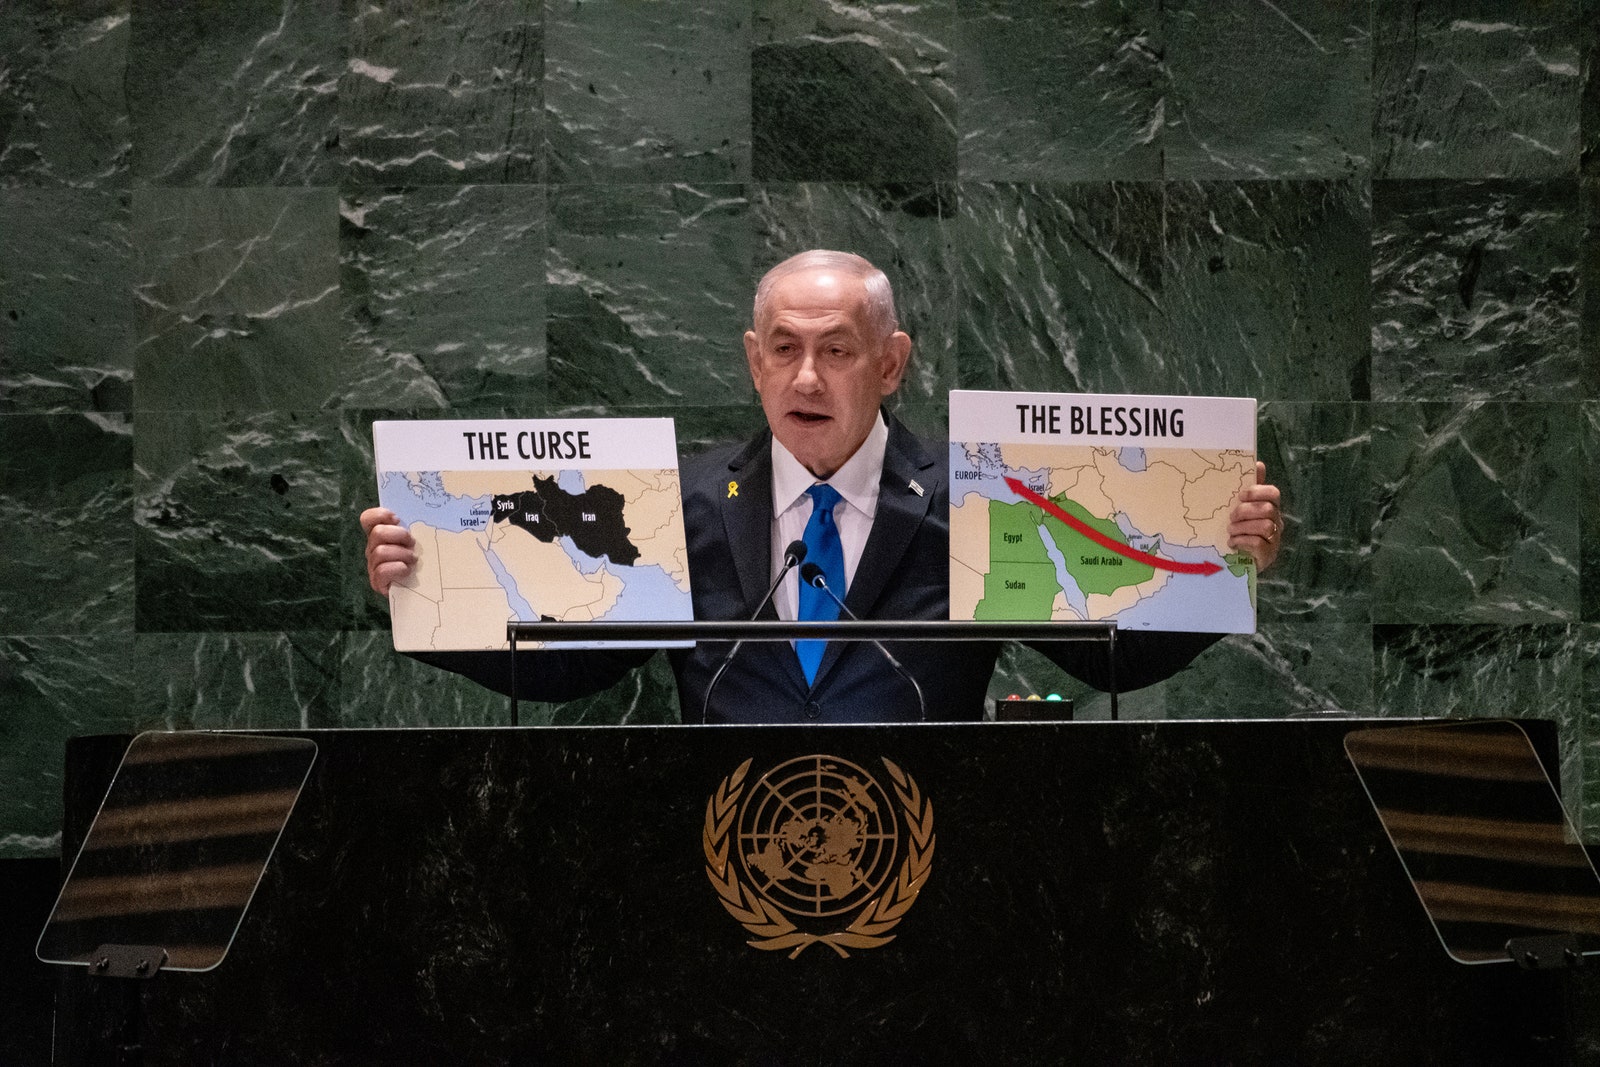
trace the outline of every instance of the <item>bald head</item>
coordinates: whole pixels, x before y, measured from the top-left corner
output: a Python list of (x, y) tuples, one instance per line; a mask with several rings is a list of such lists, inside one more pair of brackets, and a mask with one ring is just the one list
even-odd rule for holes
[(865, 292), (865, 309), (869, 326), (880, 337), (887, 337), (898, 329), (891, 284), (885, 274), (866, 259), (853, 253), (817, 249), (799, 253), (777, 264), (764, 275), (757, 287), (753, 309), (753, 323), (758, 333), (762, 330), (770, 313), (772, 294), (779, 283), (792, 276), (810, 270), (823, 270), (860, 280)]

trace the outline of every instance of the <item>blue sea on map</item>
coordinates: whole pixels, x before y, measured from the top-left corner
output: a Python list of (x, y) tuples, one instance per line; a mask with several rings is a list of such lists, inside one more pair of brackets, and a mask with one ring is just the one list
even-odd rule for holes
[[(1225, 571), (1211, 575), (1172, 575), (1157, 597), (1147, 598), (1115, 616), (1119, 626), (1132, 629), (1193, 629), (1200, 632), (1248, 632), (1252, 629), (1253, 610), (1249, 597), (1249, 583)], [(1170, 544), (1163, 545), (1162, 556), (1181, 562), (1225, 563), (1211, 547), (1188, 548)]]
[(1148, 467), (1144, 449), (1128, 447), (1120, 449), (1118, 453), (1118, 462), (1123, 468), (1132, 472), (1143, 472)]
[(486, 549), (484, 555), (499, 584), (506, 593), (512, 616), (520, 621), (537, 621), (539, 616), (532, 606), (521, 594), (515, 579), (507, 570), (503, 563), (493, 551)]
[(1055, 568), (1057, 581), (1064, 593), (1068, 604), (1083, 617), (1089, 616), (1086, 596), (1066, 568), (1065, 558), (1048, 529), (1042, 526), (1038, 528), (1046, 553)]
[[(416, 483), (409, 482), (405, 472), (383, 472), (380, 477), (380, 504), (396, 514), (404, 526), (419, 521), (440, 530), (452, 532), (483, 527), (490, 501), (489, 497), (461, 497), (448, 495), (443, 489), (437, 472), (423, 472)], [(473, 515), (474, 509), (485, 514)]]
[(639, 568), (625, 568), (614, 572), (624, 580), (624, 589), (612, 613), (614, 619), (649, 621), (662, 618), (661, 605), (685, 599), (689, 596), (676, 583), (666, 571), (656, 565)]
[[(1031, 486), (1043, 487), (1047, 482), (1047, 472), (1034, 470), (1008, 468), (1001, 463), (996, 455), (983, 455), (976, 463), (962, 443), (952, 443), (950, 451), (950, 499), (957, 507), (966, 495), (976, 492), (986, 499), (1006, 503), (1016, 503), (1022, 501), (1004, 482), (1005, 477), (1013, 477)], [(984, 449), (995, 449), (994, 445), (985, 445)], [(976, 472), (976, 477), (971, 477), (971, 472)]]
[(569, 537), (560, 537), (558, 543), (580, 572), (587, 575), (595, 573), (605, 565), (611, 575), (623, 582), (623, 589), (616, 603), (606, 616), (613, 621), (649, 621), (663, 618), (661, 607), (688, 596), (660, 566), (631, 566), (608, 564), (607, 560), (584, 554)]

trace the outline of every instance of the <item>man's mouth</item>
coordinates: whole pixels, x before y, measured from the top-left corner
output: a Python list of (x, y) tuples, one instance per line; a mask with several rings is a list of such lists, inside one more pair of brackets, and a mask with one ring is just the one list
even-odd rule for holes
[(813, 424), (827, 421), (832, 417), (826, 414), (796, 410), (790, 412), (790, 416), (798, 420), (809, 424)]

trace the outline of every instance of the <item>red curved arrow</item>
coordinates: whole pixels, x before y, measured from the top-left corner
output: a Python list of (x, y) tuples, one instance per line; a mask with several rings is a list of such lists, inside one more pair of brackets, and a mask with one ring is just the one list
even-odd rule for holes
[(1167, 560), (1120, 543), (1068, 514), (1059, 507), (1012, 477), (1005, 477), (1005, 482), (1014, 493), (1056, 518), (1078, 533), (1114, 553), (1157, 569), (1186, 574), (1212, 575), (1224, 569), (1214, 562), (1192, 563)]

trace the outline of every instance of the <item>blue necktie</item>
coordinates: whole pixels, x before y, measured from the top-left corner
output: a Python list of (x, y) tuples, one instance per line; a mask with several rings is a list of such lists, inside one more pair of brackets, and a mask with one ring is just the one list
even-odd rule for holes
[[(846, 591), (844, 560), (841, 540), (834, 519), (834, 509), (842, 498), (838, 491), (828, 485), (818, 483), (807, 490), (813, 501), (812, 511), (803, 535), (807, 550), (806, 559), (820, 567), (829, 588), (842, 600)], [(839, 617), (839, 605), (826, 593), (801, 581), (799, 593), (799, 619), (803, 621), (816, 620), (832, 621)], [(800, 640), (795, 647), (808, 683), (813, 683), (827, 644), (824, 640)]]

